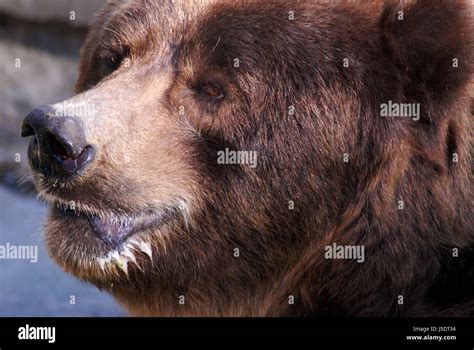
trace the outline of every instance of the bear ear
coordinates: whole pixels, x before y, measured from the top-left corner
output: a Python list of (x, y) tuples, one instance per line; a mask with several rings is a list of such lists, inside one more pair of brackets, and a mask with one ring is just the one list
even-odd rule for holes
[(472, 71), (473, 49), (473, 25), (474, 19), (470, 0), (412, 0), (408, 1), (391, 1), (385, 4), (379, 19), (379, 29), (381, 33), (382, 47), (385, 54), (395, 66), (402, 78), (403, 93), (406, 98), (412, 100), (444, 103), (453, 101), (461, 88), (468, 86)]

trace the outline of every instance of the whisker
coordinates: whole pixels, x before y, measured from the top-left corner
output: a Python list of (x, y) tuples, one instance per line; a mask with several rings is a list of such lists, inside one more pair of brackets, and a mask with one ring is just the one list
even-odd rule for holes
[(18, 186), (22, 187), (21, 186), (28, 182), (33, 182), (34, 180), (34, 179), (33, 175), (29, 172), (28, 172), (24, 175), (18, 180), (17, 181)]

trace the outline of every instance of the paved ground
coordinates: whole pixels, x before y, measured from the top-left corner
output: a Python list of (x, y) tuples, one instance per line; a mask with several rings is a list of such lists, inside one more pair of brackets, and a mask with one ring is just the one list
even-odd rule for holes
[[(7, 242), (18, 245), (38, 245), (38, 260), (36, 264), (26, 260), (10, 260), (0, 259), (0, 316), (120, 316), (125, 314), (109, 295), (99, 292), (95, 287), (87, 285), (66, 274), (62, 270), (52, 263), (45, 250), (42, 238), (41, 229), (46, 211), (46, 207), (33, 197), (24, 195), (0, 185), (0, 245), (6, 245)], [(75, 295), (75, 305), (70, 304), (70, 295)]]

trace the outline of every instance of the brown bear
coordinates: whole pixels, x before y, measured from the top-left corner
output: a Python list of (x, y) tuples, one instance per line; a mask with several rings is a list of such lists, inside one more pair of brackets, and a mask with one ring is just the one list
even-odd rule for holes
[(110, 1), (94, 19), (81, 54), (77, 95), (62, 103), (37, 108), (26, 117), (22, 129), (23, 136), (34, 136), (29, 147), (29, 156), (39, 194), (51, 207), (45, 230), (46, 243), (52, 258), (66, 271), (111, 293), (132, 315), (213, 316), (381, 316), (474, 315), (474, 242), (472, 198), (472, 119), (469, 113), (469, 84), (472, 80), (473, 41), (472, 10), (467, 0), (274, 2), (270, 1), (173, 1), (132, 0)]

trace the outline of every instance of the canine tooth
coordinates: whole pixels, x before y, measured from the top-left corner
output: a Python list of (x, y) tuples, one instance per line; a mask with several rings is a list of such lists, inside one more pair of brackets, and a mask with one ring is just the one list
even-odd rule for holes
[(126, 249), (121, 253), (122, 255), (123, 256), (127, 258), (134, 263), (137, 264), (135, 255), (128, 249)]
[(124, 259), (120, 255), (117, 251), (114, 251), (111, 255), (111, 262), (112, 262), (117, 265), (121, 264)]
[(116, 251), (112, 253), (112, 260), (117, 267), (118, 267), (126, 273), (127, 276), (128, 274), (128, 260), (126, 257), (122, 256)]
[(137, 251), (138, 251), (142, 250), (140, 248), (141, 242), (135, 239), (130, 239), (127, 245), (128, 247), (133, 249)]
[(139, 243), (136, 239), (129, 239), (128, 241), (129, 243), (127, 244), (131, 245), (129, 244), (134, 244), (138, 246), (140, 245), (140, 241)]
[(121, 263), (116, 263), (116, 264), (128, 277), (128, 260), (124, 259)]
[[(134, 253), (130, 250), (129, 249), (125, 249), (122, 253), (123, 256), (129, 260), (127, 261), (129, 261), (135, 264), (139, 270), (143, 272), (142, 268), (141, 268), (136, 259), (136, 257)], [(131, 248), (137, 251), (138, 251), (138, 248), (133, 247)]]
[(150, 243), (140, 242), (139, 247), (142, 252), (149, 256), (150, 260), (153, 261), (152, 254), (151, 244)]
[(111, 256), (111, 260), (114, 261), (119, 261), (120, 259), (120, 255), (118, 251), (114, 251), (110, 254)]
[(130, 251), (131, 250), (139, 251), (138, 243), (135, 244), (135, 245), (132, 243), (127, 243), (126, 248), (126, 250)]

